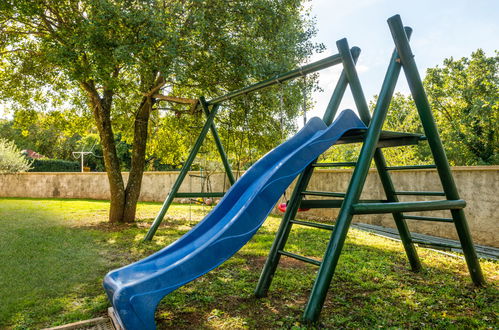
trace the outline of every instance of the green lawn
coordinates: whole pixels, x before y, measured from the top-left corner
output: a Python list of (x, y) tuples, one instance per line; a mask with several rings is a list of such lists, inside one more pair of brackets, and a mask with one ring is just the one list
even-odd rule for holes
[[(108, 304), (101, 286), (102, 279), (107, 271), (146, 256), (178, 238), (197, 222), (209, 210), (200, 206), (173, 205), (169, 217), (159, 231), (154, 242), (145, 244), (140, 242), (160, 206), (154, 203), (141, 203), (138, 209), (138, 222), (133, 225), (112, 226), (106, 223), (108, 203), (103, 201), (19, 199), (0, 199), (0, 324), (0, 328), (35, 329), (46, 326), (53, 326), (104, 315)], [(356, 230), (351, 230), (318, 326), (329, 328), (373, 328), (377, 327), (418, 328), (499, 328), (499, 262), (483, 261), (482, 266), (489, 285), (484, 288), (475, 288), (471, 283), (463, 260), (442, 255), (426, 249), (418, 248), (425, 267), (420, 274), (409, 272), (404, 253), (399, 243)], [(280, 219), (271, 216), (252, 241), (230, 260), (215, 270), (167, 296), (160, 305), (157, 315), (158, 328), (305, 328), (299, 321), (314, 278), (316, 267), (283, 257), (268, 297), (264, 299), (255, 299), (252, 294)], [(291, 236), (288, 250), (308, 256), (320, 258), (328, 238), (328, 232), (296, 227)]]

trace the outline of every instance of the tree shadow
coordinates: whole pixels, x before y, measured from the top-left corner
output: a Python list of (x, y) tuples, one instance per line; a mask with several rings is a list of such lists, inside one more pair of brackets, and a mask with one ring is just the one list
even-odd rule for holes
[[(411, 271), (403, 249), (395, 242), (387, 241), (384, 247), (362, 242), (354, 237), (347, 240), (322, 311), (320, 323), (312, 325), (301, 324), (301, 317), (316, 274), (317, 267), (282, 256), (268, 296), (262, 299), (254, 298), (253, 291), (266, 258), (258, 254), (260, 249), (244, 248), (230, 260), (216, 269), (166, 297), (161, 304), (157, 314), (158, 329), (187, 328), (290, 328), (294, 326), (317, 328), (345, 327), (350, 328), (397, 327), (478, 327), (497, 323), (496, 309), (499, 305), (499, 292), (496, 281), (483, 288), (476, 288), (472, 284), (462, 260), (441, 256), (435, 257), (435, 253), (419, 248), (424, 270), (417, 273)], [(272, 233), (264, 228), (255, 239), (260, 243), (271, 246), (273, 239)], [(313, 229), (302, 229), (289, 238), (309, 238), (318, 233)], [(305, 256), (320, 258), (316, 248), (312, 246), (313, 253)]]

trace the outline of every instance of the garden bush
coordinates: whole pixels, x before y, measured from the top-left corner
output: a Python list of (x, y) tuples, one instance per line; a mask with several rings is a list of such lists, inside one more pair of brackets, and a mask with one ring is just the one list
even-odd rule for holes
[(36, 159), (33, 160), (31, 172), (78, 172), (81, 170), (78, 162), (69, 161), (57, 159)]
[(28, 171), (31, 167), (30, 161), (25, 158), (21, 153), (21, 152), (13, 142), (6, 139), (0, 139), (0, 173), (7, 173), (24, 172)]

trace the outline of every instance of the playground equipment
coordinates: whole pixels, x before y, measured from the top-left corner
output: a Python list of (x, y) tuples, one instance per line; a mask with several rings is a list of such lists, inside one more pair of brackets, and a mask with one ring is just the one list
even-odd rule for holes
[(319, 117), (312, 118), (302, 130), (293, 137), (270, 152), (253, 165), (229, 190), (226, 195), (208, 216), (180, 239), (157, 253), (138, 262), (114, 271), (107, 275), (104, 284), (109, 297), (118, 313), (119, 318), (127, 329), (154, 329), (154, 314), (157, 304), (166, 294), (204, 274), (228, 259), (250, 240), (264, 221), (283, 192), (300, 172), (311, 162), (327, 149), (347, 131), (354, 128), (361, 129), (365, 127), (361, 120), (350, 110), (343, 112), (337, 120), (328, 127)]
[[(337, 64), (343, 64), (342, 72), (322, 120), (313, 117), (298, 134), (270, 152), (257, 162), (230, 188), (222, 200), (208, 216), (178, 241), (145, 259), (111, 272), (105, 278), (104, 285), (118, 320), (126, 329), (154, 329), (154, 313), (157, 303), (168, 293), (218, 266), (241, 248), (255, 233), (286, 188), (299, 173), (298, 179), (255, 291), (257, 297), (265, 296), (282, 255), (313, 264), (320, 267), (303, 316), (304, 321), (317, 321), (339, 259), (353, 215), (360, 214), (392, 213), (412, 270), (417, 271), (422, 268), (406, 221), (437, 221), (454, 223), (459, 237), (472, 280), (477, 286), (485, 283), (471, 238), (463, 210), (466, 203), (459, 196), (450, 169), (409, 44), (411, 29), (403, 27), (400, 17), (395, 15), (388, 22), (396, 48), (391, 59), (372, 118), (369, 111), (355, 67), (361, 49), (355, 47), (350, 50), (346, 38), (336, 42), (339, 53), (322, 60), (209, 101), (200, 98), (200, 105), (208, 118), (187, 161), (146, 238), (151, 240), (174, 196), (179, 197), (178, 189), (188, 169), (208, 131), (212, 131), (229, 179), (235, 183), (215, 128), (213, 120), (222, 101)], [(381, 131), (401, 68), (403, 68), (426, 135)], [(306, 226), (333, 231), (322, 262), (284, 250), (292, 225)], [(443, 192), (396, 191), (390, 177), (390, 170), (424, 169), (436, 168), (443, 187)], [(350, 166), (355, 168), (346, 193), (306, 191), (315, 167), (339, 167)], [(416, 144), (427, 140), (435, 160), (435, 165), (387, 166), (381, 148)], [(357, 162), (317, 163), (318, 156), (334, 143), (363, 143)], [(340, 208), (335, 226), (293, 219), (299, 208)], [(386, 200), (360, 200), (370, 165), (373, 158), (386, 195)], [(361, 121), (350, 111), (344, 111), (333, 121), (347, 85), (350, 86)], [(450, 210), (451, 218), (406, 215), (407, 212)], [(429, 196), (444, 196), (442, 200), (399, 202), (398, 195)], [(343, 198), (324, 200), (302, 199), (305, 195)]]

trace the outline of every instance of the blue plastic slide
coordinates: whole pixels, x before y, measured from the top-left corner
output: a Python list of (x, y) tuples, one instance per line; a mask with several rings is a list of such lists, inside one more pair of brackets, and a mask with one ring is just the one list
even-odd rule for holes
[(142, 329), (155, 329), (154, 315), (158, 303), (167, 294), (215, 268), (228, 259), (249, 241), (265, 220), (285, 190), (300, 172), (333, 144), (347, 131), (353, 129), (365, 128), (363, 122), (350, 110), (344, 110), (331, 126), (327, 127), (322, 120), (316, 117), (311, 119), (296, 135), (268, 153), (251, 167), (227, 192), (218, 205), (201, 221), (181, 238), (165, 248), (144, 259), (108, 273), (104, 280), (104, 287), (113, 306), (116, 316), (122, 327), (129, 330)]

